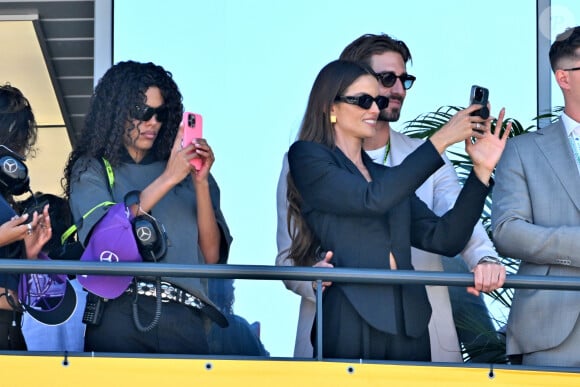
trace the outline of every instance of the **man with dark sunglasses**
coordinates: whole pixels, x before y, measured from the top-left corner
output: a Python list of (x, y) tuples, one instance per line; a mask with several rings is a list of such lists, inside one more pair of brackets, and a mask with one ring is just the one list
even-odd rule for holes
[(394, 86), (398, 79), (406, 91), (411, 88), (416, 78), (415, 76), (405, 73), (398, 75), (392, 71), (385, 71), (383, 72), (376, 73), (377, 78), (382, 85), (386, 88), (390, 88)]
[[(412, 58), (406, 44), (385, 34), (377, 35), (366, 34), (360, 37), (347, 46), (339, 58), (361, 62), (370, 66), (377, 76), (380, 94), (389, 100), (388, 106), (382, 108), (376, 126), (376, 134), (373, 138), (365, 140), (364, 148), (376, 163), (392, 166), (397, 165), (409, 154), (422, 144), (422, 140), (414, 139), (390, 129), (390, 123), (399, 120), (403, 102), (416, 77), (407, 73), (406, 64)], [(483, 226), (479, 223), (466, 247), (461, 254), (468, 267), (475, 272), (475, 288), (470, 289), (473, 295), (461, 289), (459, 304), (453, 306), (453, 310), (470, 310), (471, 317), (476, 316), (479, 325), (495, 332), (484, 301), (475, 289), (494, 289), (502, 286), (505, 278), (505, 269), (496, 258), (496, 253)], [(453, 321), (452, 308), (447, 287), (427, 286), (427, 292), (433, 311), (429, 328), (430, 332), (432, 361), (461, 362), (462, 358), (456, 326)], [(461, 188), (452, 164), (445, 158), (446, 163), (415, 192), (436, 214), (441, 215), (453, 206)], [(294, 356), (299, 357), (312, 357), (310, 333), (315, 312), (315, 297), (310, 281), (284, 281), (287, 288), (302, 296)], [(278, 186), (278, 225), (277, 238), (279, 254), (276, 259), (276, 265), (291, 265), (284, 251), (290, 244), (286, 223), (286, 179), (287, 165), (285, 159)], [(443, 271), (442, 256), (412, 248), (413, 264), (416, 270)], [(468, 349), (481, 343), (472, 342), (479, 332), (462, 332), (464, 346)], [(470, 352), (473, 361), (488, 361), (485, 355), (476, 356)], [(455, 125), (453, 118), (448, 125)], [(321, 262), (328, 262), (329, 257)], [(485, 340), (486, 335), (479, 336)]]

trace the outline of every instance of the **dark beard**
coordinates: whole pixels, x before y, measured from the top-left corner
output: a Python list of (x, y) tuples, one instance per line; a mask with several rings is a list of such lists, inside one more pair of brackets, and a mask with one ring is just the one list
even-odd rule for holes
[(400, 109), (394, 109), (390, 111), (386, 110), (381, 111), (378, 117), (378, 121), (393, 122), (395, 122), (399, 120), (400, 116)]

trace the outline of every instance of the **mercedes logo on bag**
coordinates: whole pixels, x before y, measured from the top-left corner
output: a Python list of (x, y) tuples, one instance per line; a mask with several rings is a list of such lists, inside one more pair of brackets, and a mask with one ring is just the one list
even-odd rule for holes
[(138, 228), (136, 233), (139, 240), (143, 242), (147, 242), (151, 239), (152, 235), (152, 232), (150, 228), (145, 226)]
[(100, 255), (99, 260), (102, 262), (119, 262), (119, 257), (114, 252), (105, 250)]
[(6, 158), (4, 161), (2, 166), (4, 171), (9, 174), (14, 175), (18, 170), (18, 165), (16, 160), (12, 158)]

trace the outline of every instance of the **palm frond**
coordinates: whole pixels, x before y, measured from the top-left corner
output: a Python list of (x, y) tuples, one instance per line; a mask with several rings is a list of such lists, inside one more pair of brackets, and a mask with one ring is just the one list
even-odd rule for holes
[(403, 132), (409, 136), (415, 138), (428, 138), (432, 135), (444, 125), (447, 123), (452, 116), (462, 109), (462, 108), (454, 106), (444, 106), (439, 108), (434, 112), (422, 114), (412, 120), (405, 122)]
[(474, 333), (470, 342), (462, 342), (462, 354), (465, 362), (475, 362), (479, 363), (483, 362), (488, 363), (503, 364), (507, 363), (505, 347), (505, 334), (497, 330), (492, 330), (484, 323), (473, 316), (468, 314), (462, 314), (456, 318), (455, 322), (458, 329)]

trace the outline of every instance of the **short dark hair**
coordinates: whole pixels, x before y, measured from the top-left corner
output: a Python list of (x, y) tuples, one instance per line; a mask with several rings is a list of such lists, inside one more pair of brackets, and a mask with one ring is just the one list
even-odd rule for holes
[(405, 63), (412, 61), (410, 50), (403, 41), (395, 39), (388, 35), (383, 33), (384, 34), (365, 34), (361, 36), (348, 45), (342, 52), (339, 59), (362, 62), (370, 66), (370, 58), (374, 55), (378, 55), (387, 52), (395, 52), (400, 54)]
[(562, 59), (580, 59), (580, 53), (577, 53), (577, 49), (580, 48), (580, 25), (575, 27), (566, 29), (566, 30), (558, 35), (550, 48), (549, 55), (550, 62), (553, 72), (560, 68)]

